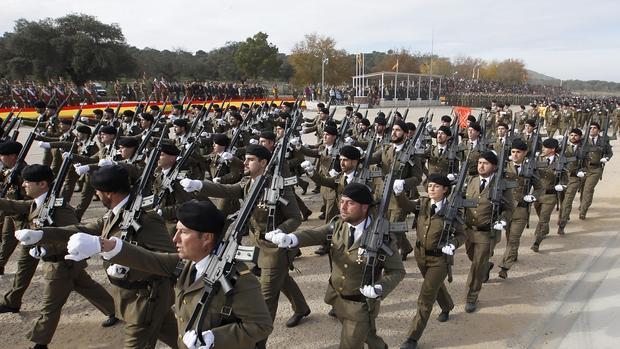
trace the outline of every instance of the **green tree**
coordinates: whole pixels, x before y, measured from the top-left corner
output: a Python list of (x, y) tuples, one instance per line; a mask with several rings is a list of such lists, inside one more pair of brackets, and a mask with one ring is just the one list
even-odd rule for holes
[(272, 78), (278, 75), (279, 69), (281, 62), (278, 58), (278, 49), (275, 45), (271, 44), (267, 41), (268, 35), (262, 32), (258, 33), (242, 42), (237, 45), (234, 55), (234, 60), (242, 75), (248, 78), (255, 80), (259, 77), (268, 78)]
[(349, 82), (354, 72), (354, 59), (352, 55), (348, 55), (346, 51), (337, 49), (335, 40), (331, 37), (321, 36), (314, 33), (312, 34), (307, 34), (303, 40), (295, 44), (289, 57), (289, 61), (295, 72), (292, 82), (297, 85), (302, 85), (321, 82), (322, 63), (325, 58), (328, 62), (325, 66), (325, 78), (326, 84), (339, 84), (345, 82)]

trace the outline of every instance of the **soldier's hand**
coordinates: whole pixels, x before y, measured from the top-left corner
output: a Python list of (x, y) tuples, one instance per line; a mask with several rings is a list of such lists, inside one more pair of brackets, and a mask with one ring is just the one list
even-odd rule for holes
[(220, 183), (221, 181), (221, 177), (216, 177), (211, 180), (215, 183)]
[(294, 146), (296, 147), (296, 146), (300, 145), (300, 141), (299, 137), (294, 137), (290, 139), (289, 143)]
[(38, 146), (43, 149), (51, 149), (51, 144), (48, 142), (42, 142), (42, 141), (38, 143)]
[(249, 143), (253, 145), (258, 145), (259, 143), (258, 139), (253, 138), (249, 140)]
[(109, 276), (113, 278), (121, 279), (125, 278), (128, 272), (129, 272), (129, 268), (128, 267), (117, 264), (113, 264), (108, 267), (106, 271)]
[(86, 165), (74, 164), (75, 171), (78, 175), (82, 175), (88, 173), (90, 168), (88, 165)]
[(554, 191), (560, 192), (564, 191), (564, 186), (560, 184), (556, 185), (555, 185), (554, 189), (556, 190)]
[(340, 172), (339, 172), (334, 169), (329, 169), (331, 170), (327, 173), (332, 177), (335, 177), (339, 175)]
[(17, 240), (23, 245), (31, 245), (35, 244), (41, 240), (43, 236), (43, 231), (39, 230), (23, 229), (19, 229), (21, 230), (16, 230), (14, 234)]
[(603, 164), (606, 164), (609, 160), (609, 158), (601, 158), (600, 162)]
[(214, 343), (214, 336), (211, 330), (201, 332), (202, 336), (205, 343), (202, 346), (198, 341), (198, 336), (194, 329), (184, 333), (183, 339), (183, 343), (187, 346), (188, 349), (208, 349), (212, 347)]
[(260, 135), (261, 133), (261, 131), (257, 129), (253, 129), (255, 128), (251, 129), (251, 133), (255, 135)]
[(223, 119), (219, 119), (218, 122), (219, 125), (221, 126), (225, 126), (229, 123), (227, 121)]
[(233, 158), (233, 154), (229, 152), (223, 152), (221, 155), (221, 159), (224, 161), (229, 161)]
[(288, 248), (296, 246), (298, 242), (296, 237), (292, 234), (288, 234), (284, 233), (281, 229), (276, 229), (265, 234), (265, 239), (275, 244), (280, 248)]
[(365, 297), (373, 299), (378, 298), (382, 293), (382, 287), (379, 283), (375, 285), (367, 285), (360, 288), (360, 291)]
[(206, 132), (202, 132), (200, 135), (200, 137), (208, 139), (212, 138), (211, 137), (211, 133), (204, 131)]
[(526, 203), (531, 203), (536, 201), (536, 200), (535, 196), (534, 196), (530, 194), (523, 196), (523, 201), (528, 202)]
[(98, 165), (100, 167), (111, 166), (116, 164), (116, 162), (112, 160), (105, 158), (99, 160)]
[(68, 253), (65, 257), (66, 260), (80, 261), (89, 258), (97, 253), (101, 252), (101, 246), (100, 237), (80, 232), (72, 235), (69, 240), (67, 244), (67, 249)]
[(577, 176), (578, 178), (582, 178), (585, 177), (586, 173), (583, 171), (579, 171), (578, 173), (577, 171)]
[(180, 181), (181, 185), (186, 192), (192, 192), (201, 190), (203, 186), (202, 182), (199, 180), (194, 180), (187, 178), (185, 178)]
[(344, 140), (346, 144), (351, 144), (355, 141), (354, 140), (352, 137), (348, 136), (347, 135)]
[(447, 173), (447, 178), (451, 181), (455, 181), (458, 176), (458, 174), (454, 173), (449, 173), (448, 175)]
[(505, 230), (505, 228), (507, 224), (505, 221), (501, 220), (500, 221), (496, 221), (493, 225), (493, 229), (496, 230)]
[(446, 254), (447, 255), (452, 256), (454, 255), (455, 247), (453, 244), (447, 244), (449, 245), (445, 245), (442, 249), (442, 253)]
[(393, 190), (395, 195), (398, 195), (404, 191), (404, 185), (405, 181), (401, 179), (397, 179), (396, 181), (395, 179), (393, 186)]
[(89, 118), (84, 116), (82, 116), (81, 118), (80, 116), (80, 121), (85, 123), (86, 122), (90, 121), (89, 120)]
[(45, 248), (43, 247), (32, 247), (29, 251), (29, 255), (34, 258), (36, 259), (40, 259), (45, 256), (47, 252)]

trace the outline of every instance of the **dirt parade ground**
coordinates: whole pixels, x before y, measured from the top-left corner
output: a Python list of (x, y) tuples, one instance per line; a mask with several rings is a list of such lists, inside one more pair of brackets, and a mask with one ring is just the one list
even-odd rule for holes
[[(530, 250), (537, 218), (532, 209), (530, 228), (523, 234), (518, 260), (505, 281), (497, 276), (498, 268), (492, 269), (490, 281), (482, 287), (477, 311), (470, 314), (464, 312), (467, 275), (470, 265), (463, 247), (457, 249), (453, 271), (454, 281), (447, 286), (456, 306), (446, 323), (437, 322), (439, 307), (435, 306), (419, 348), (617, 348), (616, 339), (619, 335), (620, 245), (619, 233), (620, 160), (613, 158), (606, 166), (602, 180), (596, 188), (593, 203), (586, 220), (578, 220), (578, 196), (574, 203), (571, 219), (564, 236), (557, 235), (557, 211), (552, 214), (550, 235), (541, 245), (539, 254)], [(314, 255), (315, 247), (307, 247), (295, 263), (296, 271), (291, 274), (299, 285), (313, 312), (295, 328), (286, 328), (284, 323), (293, 313), (287, 299), (282, 294), (273, 332), (268, 341), (269, 348), (333, 348), (339, 345), (340, 323), (327, 315), (329, 308), (323, 301), (330, 270), (327, 256)], [(73, 292), (63, 310), (60, 323), (50, 348), (121, 348), (123, 341), (122, 324), (104, 330), (99, 324), (106, 318), (81, 296)], [(406, 331), (416, 311), (416, 302), (422, 279), (412, 254), (405, 263), (407, 273), (404, 280), (382, 303), (377, 323), (378, 333), (390, 347), (398, 347), (406, 338)], [(19, 314), (0, 314), (0, 348), (26, 348), (31, 344), (26, 337), (39, 313), (43, 294), (43, 280), (39, 269), (24, 297), (24, 302)], [(319, 219), (321, 196), (309, 191), (302, 197), (314, 213), (302, 228), (317, 226), (323, 223)], [(105, 287), (110, 287), (99, 257), (89, 260), (88, 272)], [(16, 253), (6, 266), (6, 274), (0, 277), (0, 293), (10, 290), (16, 267)], [(105, 210), (98, 201), (93, 203), (83, 219), (88, 220), (103, 215)], [(501, 260), (506, 242), (503, 236), (495, 251), (492, 260), (497, 266)], [(42, 152), (35, 142), (28, 158), (29, 164), (40, 161)], [(450, 107), (435, 107), (433, 124), (439, 124), (439, 116), (450, 113)], [(408, 122), (422, 116), (427, 108), (410, 108)], [(305, 135), (303, 141), (314, 143), (314, 135)], [(19, 139), (25, 139), (29, 130), (23, 127)], [(615, 153), (620, 152), (617, 141), (611, 141)], [(338, 107), (337, 119), (344, 115), (344, 108)], [(408, 234), (410, 241), (415, 242), (415, 233), (410, 230)], [(368, 114), (371, 121), (378, 110), (370, 110)], [(79, 192), (72, 199), (73, 206), (79, 201)], [(413, 216), (407, 220), (410, 227)]]

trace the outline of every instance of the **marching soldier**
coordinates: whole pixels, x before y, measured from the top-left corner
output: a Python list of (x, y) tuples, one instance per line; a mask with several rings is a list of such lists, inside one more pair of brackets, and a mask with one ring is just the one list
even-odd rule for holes
[[(158, 339), (173, 348), (177, 347), (176, 322), (170, 308), (173, 303), (173, 292), (171, 280), (155, 274), (104, 261), (104, 266), (112, 285), (111, 292), (115, 305), (115, 314), (125, 322), (125, 348), (154, 348)], [(73, 234), (80, 232), (109, 239), (113, 236), (119, 238), (123, 235), (120, 226), (123, 219), (130, 192), (129, 175), (126, 169), (117, 164), (98, 169), (91, 175), (91, 183), (104, 206), (109, 209), (107, 213), (93, 222), (85, 224), (77, 224), (58, 228), (46, 227), (39, 230), (23, 230), (16, 232), (16, 236), (24, 245), (66, 243)], [(142, 211), (138, 224), (142, 227), (133, 237), (132, 243), (156, 252), (166, 252), (173, 253), (175, 249), (161, 217), (152, 211)]]
[(556, 104), (551, 104), (547, 110), (548, 112), (545, 118), (545, 125), (547, 133), (547, 137), (552, 138), (560, 126), (560, 120), (562, 116)]
[[(258, 266), (261, 270), (260, 280), (262, 293), (271, 315), (275, 320), (278, 304), (279, 295), (282, 291), (292, 303), (294, 314), (287, 322), (286, 327), (296, 327), (302, 319), (310, 314), (310, 310), (302, 293), (297, 284), (289, 274), (289, 269), (292, 269), (292, 260), (297, 253), (296, 250), (289, 251), (281, 250), (264, 238), (269, 222), (268, 210), (260, 206), (254, 209), (251, 220), (250, 235), (260, 250), (258, 261)], [(238, 199), (243, 200), (251, 186), (252, 180), (263, 174), (272, 155), (268, 149), (259, 145), (251, 145), (246, 148), (244, 167), (244, 177), (239, 183), (231, 184), (221, 184), (208, 181), (204, 181), (185, 179), (180, 182), (187, 192), (199, 191), (196, 197), (214, 197)], [(301, 215), (291, 188), (287, 186), (283, 192), (283, 198), (289, 203), (285, 204), (281, 202), (277, 203), (275, 218), (275, 227), (282, 232), (292, 232), (301, 224)]]
[(525, 126), (525, 122), (529, 117), (527, 111), (526, 113), (526, 108), (524, 105), (520, 105), (520, 109), (515, 115), (516, 119), (516, 123), (517, 129), (519, 133), (522, 133)]
[[(238, 158), (226, 151), (230, 143), (230, 139), (224, 134), (218, 134), (212, 135), (213, 147), (213, 152), (206, 157), (206, 161), (208, 170), (208, 178), (215, 183), (228, 184), (233, 184), (237, 183), (241, 180), (243, 172), (243, 162)], [(213, 198), (213, 202), (220, 211), (226, 215), (236, 212), (240, 207), (239, 200), (233, 198), (225, 197), (223, 198)]]
[[(215, 293), (208, 308), (202, 334), (205, 344), (200, 344), (197, 340), (197, 335), (194, 330), (184, 332), (188, 322), (203, 293), (204, 283), (201, 277), (204, 273), (212, 253), (223, 236), (226, 218), (211, 202), (191, 200), (181, 205), (177, 212), (178, 220), (174, 241), (177, 245), (178, 253), (158, 253), (123, 241), (116, 237), (100, 238), (80, 233), (73, 235), (69, 242), (69, 251), (75, 259), (84, 259), (99, 253), (110, 262), (175, 280), (175, 305), (177, 321), (176, 326), (180, 335), (177, 342), (179, 348), (254, 348), (257, 343), (266, 339), (273, 329), (270, 313), (261, 295), (259, 282), (244, 263), (235, 262), (233, 275), (237, 275), (232, 292), (226, 295), (220, 287)], [(226, 308), (232, 311), (224, 312)]]
[(586, 165), (576, 157), (582, 147), (588, 147), (582, 139), (583, 134), (580, 128), (573, 128), (569, 135), (569, 142), (567, 143), (566, 156), (570, 158), (575, 157), (575, 159), (567, 163), (568, 180), (561, 205), (559, 215), (557, 234), (564, 235), (566, 226), (570, 220), (570, 214), (572, 210), (572, 205), (577, 193), (583, 185), (583, 179), (586, 175), (586, 168), (580, 165)]
[(437, 144), (428, 148), (426, 155), (428, 166), (428, 173), (437, 173), (445, 175), (451, 173), (450, 162), (448, 158), (449, 146), (449, 141), (457, 141), (452, 138), (452, 132), (450, 128), (446, 126), (441, 126), (436, 132), (436, 136)]
[(579, 219), (583, 220), (586, 219), (587, 212), (592, 203), (595, 188), (599, 181), (601, 180), (605, 164), (610, 160), (613, 155), (611, 146), (600, 134), (601, 131), (600, 124), (593, 122), (590, 125), (590, 135), (589, 139), (585, 140), (588, 147), (588, 157), (586, 161), (586, 173), (582, 189), (582, 193), (580, 199), (580, 209)]
[[(28, 246), (21, 246), (21, 254), (18, 264), (18, 270), (15, 276), (13, 287), (5, 296), (4, 303), (0, 305), (0, 313), (7, 312), (18, 313), (21, 305), (21, 297), (28, 286), (40, 259), (43, 263), (43, 276), (45, 284), (41, 312), (32, 331), (28, 336), (29, 340), (35, 343), (34, 349), (45, 349), (51, 341), (59, 321), (62, 308), (71, 292), (75, 291), (84, 297), (109, 318), (102, 323), (103, 327), (113, 326), (118, 320), (114, 317), (114, 305), (112, 297), (101, 285), (92, 280), (85, 270), (86, 266), (86, 261), (77, 262), (64, 260), (66, 249), (58, 245), (41, 245), (32, 247)], [(42, 210), (51, 184), (54, 180), (54, 173), (49, 167), (36, 164), (25, 167), (23, 171), (23, 185), (27, 195), (35, 200), (22, 200), (0, 199), (0, 211), (27, 215), (28, 219), (24, 221), (22, 228), (35, 228), (35, 222)], [(51, 218), (56, 226), (78, 223), (73, 210), (69, 205), (55, 207)], [(35, 261), (25, 261), (33, 258)]]
[[(324, 301), (334, 307), (336, 316), (342, 325), (340, 340), (340, 348), (344, 349), (363, 348), (365, 342), (371, 349), (388, 347), (382, 338), (377, 335), (375, 320), (379, 312), (380, 303), (398, 284), (404, 278), (405, 269), (397, 253), (386, 257), (381, 266), (374, 286), (367, 285), (360, 289), (364, 272), (364, 264), (359, 262), (359, 250), (360, 238), (372, 220), (369, 215), (373, 200), (370, 189), (363, 184), (350, 183), (344, 189), (340, 203), (340, 214), (329, 223), (313, 229), (287, 233), (277, 230), (266, 233), (265, 237), (282, 248), (287, 248), (317, 245), (329, 245), (331, 273)], [(392, 242), (392, 248), (396, 248)]]
[(474, 176), (477, 174), (478, 160), (483, 149), (482, 139), (481, 138), (482, 130), (481, 126), (477, 123), (470, 123), (467, 132), (468, 137), (461, 142), (460, 148), (463, 149), (463, 158), (467, 160), (467, 164), (468, 168), (467, 172), (469, 176)]

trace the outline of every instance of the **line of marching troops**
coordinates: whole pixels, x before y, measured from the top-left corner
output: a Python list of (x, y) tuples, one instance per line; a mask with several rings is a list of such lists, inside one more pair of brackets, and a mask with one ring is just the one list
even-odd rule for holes
[[(387, 347), (374, 326), (381, 302), (405, 277), (403, 262), (413, 252), (424, 280), (418, 296), (417, 309), (401, 348), (416, 348), (436, 300), (442, 310), (437, 320), (447, 322), (454, 304), (444, 282), (451, 279), (451, 262), (456, 249), (463, 244), (471, 263), (466, 286), (466, 313), (475, 312), (482, 285), (489, 280), (494, 247), (505, 234), (507, 246), (497, 275), (504, 280), (516, 262), (521, 235), (528, 224), (532, 206), (538, 217), (532, 249), (537, 252), (550, 230), (550, 218), (555, 206), (559, 206), (558, 233), (564, 235), (576, 194), (580, 192), (579, 219), (586, 219), (596, 186), (612, 156), (609, 128), (620, 120), (620, 102), (611, 110), (584, 107), (589, 101), (574, 99), (551, 104), (542, 116), (538, 105), (514, 113), (500, 102), (485, 109), (478, 117), (469, 116), (466, 125), (446, 114), (437, 129), (425, 117), (412, 124), (399, 112), (379, 113), (373, 120), (347, 106), (344, 118), (335, 121), (333, 108), (319, 103), (317, 116), (305, 117), (294, 103), (233, 106), (176, 105), (168, 116), (156, 106), (138, 106), (135, 111), (97, 110), (94, 118), (57, 119), (55, 105), (38, 105), (39, 121), (23, 145), (8, 133), (1, 136), (0, 161), (2, 165), (0, 273), (13, 253), (18, 263), (12, 286), (0, 301), (0, 313), (19, 313), (24, 294), (40, 262), (45, 283), (41, 312), (28, 336), (36, 348), (46, 348), (55, 333), (63, 306), (72, 290), (83, 296), (107, 317), (102, 326), (112, 326), (123, 320), (126, 348), (153, 348), (158, 340), (174, 348), (264, 348), (275, 319), (280, 291), (288, 298), (294, 312), (285, 326), (296, 327), (311, 312), (302, 292), (289, 273), (301, 246), (319, 246), (318, 254), (327, 254), (331, 272), (324, 300), (342, 326), (340, 348)], [(257, 247), (252, 269), (240, 260), (229, 270), (233, 288), (206, 290), (204, 275), (213, 272), (209, 267), (231, 219), (254, 190), (253, 183), (266, 174), (276, 150), (285, 148), (282, 176), (292, 179), (281, 186), (275, 207), (258, 203), (252, 210), (243, 241)], [(382, 244), (395, 253), (382, 253), (367, 284), (368, 252), (362, 246), (379, 214), (391, 223)], [(299, 230), (301, 224), (313, 213), (301, 198), (310, 186), (303, 176), (315, 183), (315, 192), (322, 196), (321, 226)], [(86, 274), (86, 259), (100, 254), (110, 285), (107, 290)], [(109, 210), (103, 216), (81, 222), (94, 198)], [(42, 164), (26, 164), (26, 156), (33, 143), (44, 152)], [(406, 219), (413, 212), (414, 240), (408, 240)], [(301, 134), (316, 134), (315, 143), (302, 143)], [(277, 147), (291, 126), (293, 138)], [(151, 199), (136, 203), (137, 193), (147, 193)], [(75, 209), (69, 203), (75, 193), (80, 193)], [(399, 165), (398, 178), (392, 178), (394, 166)], [(560, 129), (562, 144), (553, 136)]]

